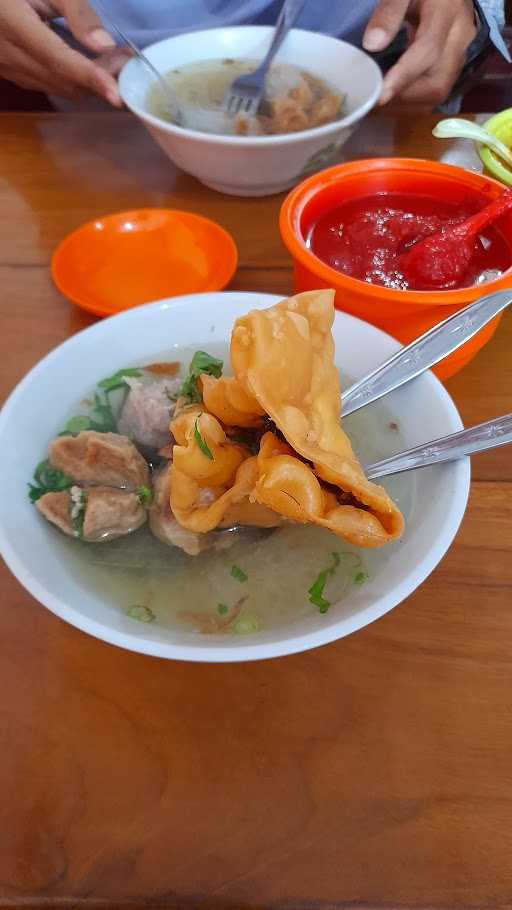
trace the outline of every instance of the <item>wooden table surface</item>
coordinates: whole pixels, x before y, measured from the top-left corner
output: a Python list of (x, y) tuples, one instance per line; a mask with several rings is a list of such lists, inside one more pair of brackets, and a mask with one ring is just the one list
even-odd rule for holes
[[(344, 640), (306, 654), (255, 664), (215, 666), (172, 663), (118, 650), (69, 627), (35, 602), (2, 566), (0, 577), (0, 907), (61, 907), (284, 908), (512, 908), (512, 466), (510, 449), (475, 458), (471, 501), (459, 535), (445, 559), (419, 591), (377, 623)], [(98, 214), (146, 205), (182, 207), (217, 219), (236, 236), (241, 262), (232, 288), (287, 293), (291, 290), (290, 262), (279, 238), (276, 220), (281, 198), (245, 200), (216, 195), (174, 169), (130, 115), (3, 115), (0, 120), (0, 393), (1, 399), (45, 352), (92, 321), (53, 289), (48, 268), (52, 250), (68, 231)], [(512, 410), (512, 315), (508, 313), (492, 343), (448, 386), (467, 423), (477, 422)], [(394, 119), (380, 115), (369, 118), (347, 147), (348, 156), (402, 154), (437, 157), (442, 147), (430, 139), (431, 120)]]

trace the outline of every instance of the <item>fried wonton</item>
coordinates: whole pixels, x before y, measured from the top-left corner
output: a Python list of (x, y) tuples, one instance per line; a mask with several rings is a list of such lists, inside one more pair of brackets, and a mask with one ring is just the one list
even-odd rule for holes
[(220, 525), (228, 527), (237, 524), (245, 524), (266, 527), (273, 527), (282, 522), (282, 517), (262, 504), (250, 501), (249, 496), (257, 481), (258, 471), (256, 457), (251, 457), (248, 449), (230, 441), (218, 420), (197, 406), (185, 409), (171, 424), (170, 430), (176, 440), (170, 472), (170, 505), (175, 518), (183, 527), (196, 532), (208, 532)]
[[(224, 378), (202, 377), (204, 408), (189, 408), (170, 426), (178, 444), (174, 449), (171, 486), (171, 506), (178, 520), (194, 530), (212, 530), (237, 508), (250, 524), (251, 507), (265, 509), (264, 515), (323, 526), (360, 547), (376, 547), (400, 536), (404, 527), (401, 513), (382, 487), (368, 481), (340, 424), (341, 402), (338, 372), (334, 363), (334, 344), (331, 331), (334, 318), (333, 291), (303, 292), (266, 310), (255, 310), (235, 322), (231, 342), (231, 361), (235, 377)], [(259, 452), (255, 458), (244, 446), (232, 442), (233, 427), (258, 432)], [(197, 427), (212, 456), (205, 454), (204, 445), (198, 444)], [(200, 493), (208, 486), (211, 501), (205, 502)]]

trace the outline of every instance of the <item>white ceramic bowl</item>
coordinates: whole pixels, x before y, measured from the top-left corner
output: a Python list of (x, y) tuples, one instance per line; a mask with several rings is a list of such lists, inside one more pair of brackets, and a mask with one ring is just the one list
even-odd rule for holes
[[(44, 456), (48, 443), (81, 396), (104, 376), (131, 363), (155, 357), (173, 345), (207, 349), (212, 343), (227, 342), (234, 320), (251, 309), (269, 307), (280, 298), (270, 295), (219, 292), (171, 299), (131, 310), (89, 327), (54, 350), (29, 372), (11, 395), (0, 414), (0, 552), (16, 577), (34, 597), (63, 619), (100, 639), (139, 652), (173, 659), (224, 662), (274, 657), (304, 650), (339, 639), (376, 620), (406, 598), (433, 570), (451, 543), (464, 513), (470, 481), (469, 460), (408, 473), (413, 494), (405, 536), (372, 579), (362, 586), (353, 588), (340, 604), (333, 605), (327, 615), (318, 614), (283, 627), (246, 636), (210, 636), (137, 623), (87, 589), (68, 568), (64, 556), (67, 551), (27, 499), (27, 484), (38, 461)], [(430, 372), (387, 398), (388, 409), (400, 424), (408, 447), (460, 429), (460, 417), (446, 390)], [(334, 326), (337, 366), (358, 379), (398, 350), (397, 342), (370, 325), (338, 311)]]
[[(351, 45), (328, 36), (301, 30), (291, 30), (278, 54), (277, 61), (298, 64), (347, 94), (346, 116), (335, 122), (317, 128), (283, 136), (253, 137), (218, 136), (192, 131), (165, 122), (147, 112), (146, 98), (153, 79), (139, 59), (134, 58), (125, 65), (119, 76), (120, 93), (124, 102), (142, 121), (170, 159), (181, 168), (215, 190), (232, 195), (261, 196), (276, 193), (291, 187), (305, 176), (330, 164), (356, 124), (374, 105), (381, 91), (382, 77), (378, 66), (366, 53)], [(241, 26), (188, 33), (156, 43), (144, 51), (160, 72), (189, 63), (230, 57), (261, 59), (267, 50), (272, 28), (260, 26)]]

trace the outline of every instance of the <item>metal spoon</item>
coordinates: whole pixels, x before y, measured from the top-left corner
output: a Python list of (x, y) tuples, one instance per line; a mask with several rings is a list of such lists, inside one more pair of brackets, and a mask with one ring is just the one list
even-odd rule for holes
[(468, 341), (512, 302), (512, 289), (489, 294), (443, 321), (410, 344), (399, 351), (383, 364), (348, 388), (342, 395), (342, 413), (345, 417), (407, 383), (459, 348), (463, 344)]
[(461, 431), (415, 447), (364, 467), (366, 477), (370, 480), (423, 467), (456, 460), (469, 455), (512, 443), (512, 413), (503, 416)]
[(433, 135), (437, 138), (464, 138), (479, 142), (495, 151), (508, 165), (512, 166), (512, 153), (508, 147), (495, 136), (482, 127), (474, 123), (463, 118), (449, 118), (439, 122), (432, 130)]
[(134, 54), (152, 74), (158, 82), (164, 101), (167, 112), (172, 121), (179, 126), (182, 122), (182, 115), (175, 96), (173, 92), (165, 79), (149, 59), (120, 28), (105, 9), (101, 0), (96, 0), (96, 4), (100, 12), (102, 17), (123, 43), (131, 49)]

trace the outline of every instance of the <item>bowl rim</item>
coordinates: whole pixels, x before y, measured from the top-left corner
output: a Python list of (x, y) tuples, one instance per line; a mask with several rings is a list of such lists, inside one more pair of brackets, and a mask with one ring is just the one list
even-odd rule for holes
[[(512, 185), (512, 171), (504, 166), (494, 152), (486, 146), (477, 142), (476, 145), (478, 154), (485, 167), (493, 173), (497, 178), (508, 186)], [(495, 128), (508, 121), (512, 124), (512, 107), (496, 113), (483, 123), (483, 128), (492, 133), (495, 133)]]
[[(341, 290), (348, 290), (388, 304), (399, 303), (422, 306), (461, 306), (461, 296), (468, 288), (459, 288), (447, 290), (404, 290), (388, 288), (368, 283), (339, 272), (329, 266), (309, 250), (300, 232), (299, 222), (305, 206), (328, 186), (340, 182), (344, 176), (371, 171), (408, 171), (433, 172), (439, 175), (458, 177), (457, 182), (484, 192), (487, 186), (500, 191), (497, 196), (505, 191), (502, 183), (495, 179), (457, 166), (428, 159), (397, 157), (358, 159), (335, 165), (307, 178), (290, 191), (280, 209), (279, 224), (282, 240), (292, 257), (329, 286)], [(487, 282), (477, 289), (488, 295), (512, 283), (512, 265), (497, 279)]]
[[(99, 620), (88, 618), (75, 607), (68, 604), (36, 579), (27, 564), (10, 542), (8, 528), (0, 513), (0, 552), (8, 568), (32, 596), (57, 616), (79, 629), (103, 641), (135, 652), (162, 658), (199, 662), (226, 663), (268, 659), (302, 652), (340, 639), (379, 619), (415, 591), (431, 573), (448, 549), (456, 534), (465, 512), (470, 488), (470, 458), (455, 463), (454, 493), (446, 510), (444, 522), (430, 548), (411, 572), (387, 594), (377, 599), (378, 607), (373, 604), (326, 627), (307, 633), (292, 634), (277, 642), (251, 644), (246, 640), (235, 648), (227, 648), (220, 645), (203, 647), (199, 644), (181, 644), (162, 642), (125, 633)], [(63, 350), (78, 353), (83, 333), (100, 337), (113, 320), (129, 323), (141, 318), (140, 310), (147, 314), (184, 306), (192, 300), (199, 302), (210, 294), (196, 294), (156, 301), (143, 307), (131, 309), (96, 323), (67, 339), (42, 358), (23, 378), (12, 391), (0, 412), (0, 438), (26, 387), (30, 385), (61, 356)], [(458, 410), (444, 387), (429, 370), (424, 376), (432, 387), (432, 393), (442, 402), (450, 416), (455, 431), (463, 426)], [(283, 299), (281, 295), (263, 294), (255, 292), (217, 292), (234, 299), (243, 298), (244, 304), (270, 305)], [(373, 335), (382, 338), (396, 350), (401, 347), (397, 341), (374, 326), (345, 313), (336, 312), (335, 320), (361, 324)]]
[[(141, 63), (134, 56), (123, 65), (118, 77), (119, 92), (124, 103), (136, 116), (156, 129), (201, 143), (240, 147), (273, 147), (330, 135), (346, 128), (364, 117), (374, 106), (381, 92), (383, 80), (380, 68), (370, 55), (363, 50), (341, 39), (331, 36), (300, 29), (291, 29), (291, 33), (296, 33), (327, 42), (349, 47), (363, 57), (369, 64), (376, 78), (376, 85), (369, 98), (354, 111), (345, 117), (320, 126), (292, 133), (267, 136), (230, 136), (202, 132), (185, 128), (160, 119), (139, 105), (133, 104), (126, 98), (126, 81), (128, 72)], [(142, 50), (151, 58), (152, 51), (162, 45), (177, 42), (184, 38), (193, 34), (197, 36), (212, 35), (224, 32), (256, 31), (263, 35), (272, 32), (273, 26), (253, 25), (229, 26), (188, 32), (155, 42)]]
[[(53, 282), (61, 294), (84, 310), (98, 316), (114, 316), (126, 311), (122, 308), (114, 312), (104, 306), (91, 303), (88, 299), (77, 292), (75, 284), (70, 285), (60, 272), (66, 259), (69, 245), (83, 232), (93, 228), (100, 222), (113, 222), (121, 218), (134, 219), (145, 213), (176, 215), (182, 217), (190, 224), (207, 225), (216, 231), (217, 238), (222, 237), (226, 245), (223, 252), (227, 254), (218, 260), (222, 269), (222, 282), (212, 282), (199, 293), (207, 293), (223, 290), (230, 282), (237, 269), (239, 257), (238, 248), (234, 239), (230, 232), (215, 220), (191, 211), (172, 208), (144, 206), (140, 208), (111, 212), (98, 216), (83, 223), (69, 233), (60, 241), (51, 258), (50, 269)], [(187, 292), (187, 295), (195, 292)], [(132, 306), (124, 309), (132, 309)]]

